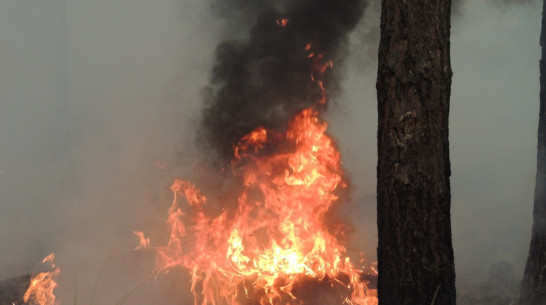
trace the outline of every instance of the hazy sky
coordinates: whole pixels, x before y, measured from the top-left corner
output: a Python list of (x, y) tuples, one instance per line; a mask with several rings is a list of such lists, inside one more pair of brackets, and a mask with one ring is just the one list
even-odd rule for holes
[[(147, 276), (154, 258), (131, 252), (137, 242), (132, 230), (145, 230), (153, 237), (160, 236), (171, 197), (168, 188), (173, 178), (191, 178), (196, 152), (191, 144), (200, 114), (202, 88), (207, 84), (217, 42), (229, 37), (225, 21), (210, 11), (210, 0), (121, 0), (117, 1), (97, 0), (0, 0), (0, 246), (0, 279), (38, 270), (41, 258), (52, 251), (56, 252), (66, 281), (64, 294), (71, 300), (77, 278), (80, 295), (83, 300), (101, 273), (111, 273), (111, 280), (104, 275), (102, 293), (116, 299)], [(536, 155), (536, 134), (538, 119), (538, 71), (541, 6), (538, 0), (511, 5), (482, 0), (462, 2), (453, 18), (451, 39), (453, 76), (450, 121), (450, 141), (452, 168), (452, 212), (453, 236), (458, 282), (486, 279), (490, 263), (502, 260), (514, 262), (519, 280), (525, 260), (530, 236)], [(379, 20), (377, 0), (369, 8), (359, 27), (351, 36), (351, 53), (345, 64), (341, 93), (326, 115), (343, 155), (344, 164), (352, 181), (352, 201), (347, 204), (359, 232), (358, 247), (366, 252), (369, 260), (374, 260), (376, 247), (375, 188), (377, 113), (375, 89)], [(159, 296), (166, 305), (171, 294), (160, 290), (145, 296), (152, 301)]]

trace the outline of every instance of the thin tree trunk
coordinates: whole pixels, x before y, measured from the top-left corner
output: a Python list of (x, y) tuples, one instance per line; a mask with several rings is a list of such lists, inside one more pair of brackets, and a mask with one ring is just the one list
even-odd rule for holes
[(545, 27), (546, 21), (544, 14), (546, 7), (546, 0), (543, 4), (542, 28), (540, 40), (540, 44), (542, 48), (542, 58), (540, 61), (540, 104), (538, 134), (537, 161), (537, 167), (535, 193), (533, 213), (533, 226), (530, 247), (521, 287), (521, 304), (528, 305), (542, 305), (546, 304), (546, 62), (546, 49), (543, 47), (546, 42), (546, 36)]
[(401, 0), (382, 0), (381, 33), (377, 87), (379, 113), (377, 187), (379, 244), (378, 249), (378, 292), (380, 305), (412, 305), (447, 304), (452, 305), (456, 303), (454, 261), (451, 234), (450, 211), (450, 169), (448, 135), (448, 121), (450, 90), (452, 73), (450, 63), (450, 0), (407, 1)]

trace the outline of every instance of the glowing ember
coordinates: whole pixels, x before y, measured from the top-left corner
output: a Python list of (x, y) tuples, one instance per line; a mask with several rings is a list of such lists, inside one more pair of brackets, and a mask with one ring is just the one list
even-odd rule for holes
[(24, 302), (27, 303), (30, 301), (34, 304), (43, 305), (54, 305), (56, 300), (53, 290), (57, 287), (56, 278), (60, 272), (60, 268), (56, 267), (54, 263), (54, 259), (55, 255), (52, 253), (43, 259), (43, 263), (50, 262), (53, 269), (55, 270), (48, 272), (42, 272), (33, 277), (29, 286), (23, 297)]
[(276, 21), (277, 25), (282, 26), (280, 27), (285, 27), (287, 25), (288, 21), (288, 19), (286, 18), (282, 18), (284, 19), (277, 19)]

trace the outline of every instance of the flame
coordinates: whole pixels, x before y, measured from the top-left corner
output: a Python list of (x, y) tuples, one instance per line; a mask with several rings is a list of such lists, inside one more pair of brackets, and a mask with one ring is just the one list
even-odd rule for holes
[(313, 60), (312, 69), (310, 77), (311, 81), (315, 83), (319, 88), (321, 95), (320, 99), (316, 101), (318, 105), (319, 104), (326, 104), (328, 97), (322, 79), (321, 79), (327, 70), (333, 68), (333, 62), (330, 60), (324, 60), (324, 54), (312, 51), (312, 44), (311, 42), (305, 45), (304, 51), (308, 52), (307, 57), (308, 58)]
[(133, 231), (133, 232), (139, 239), (139, 245), (133, 250), (137, 251), (140, 250), (145, 249), (149, 246), (150, 242), (150, 240), (149, 238), (145, 238), (144, 233), (140, 231)]
[(287, 18), (283, 18), (281, 19), (276, 19), (276, 23), (278, 26), (285, 27), (287, 25), (288, 21), (288, 19)]
[[(196, 304), (242, 304), (240, 300), (260, 295), (260, 304), (297, 304), (294, 287), (297, 282), (305, 278), (320, 280), (330, 279), (350, 291), (345, 303), (351, 304), (368, 305), (377, 303), (375, 292), (367, 288), (360, 278), (361, 272), (351, 261), (336, 236), (344, 232), (327, 227), (324, 221), (332, 207), (339, 200), (339, 191), (346, 187), (343, 177), (340, 155), (332, 139), (326, 134), (327, 124), (318, 118), (318, 111), (311, 108), (302, 111), (292, 120), (286, 133), (278, 134), (260, 127), (242, 138), (234, 148), (233, 171), (242, 183), (233, 210), (224, 210), (215, 214), (206, 209), (210, 204), (207, 199), (191, 182), (176, 179), (171, 187), (174, 197), (167, 220), (171, 236), (167, 245), (157, 249), (157, 269), (160, 274), (180, 265), (191, 272), (192, 279), (191, 288)], [(282, 147), (291, 147), (277, 154), (267, 154), (262, 152), (271, 141), (283, 143)]]
[[(302, 282), (317, 286), (311, 291), (331, 288), (339, 294), (339, 304), (360, 305), (377, 305), (376, 291), (368, 288), (362, 277), (362, 270), (351, 261), (338, 237), (344, 235), (344, 227), (330, 225), (326, 221), (339, 201), (339, 195), (346, 187), (339, 153), (332, 138), (326, 132), (328, 126), (314, 106), (301, 111), (292, 119), (286, 132), (280, 133), (260, 126), (243, 137), (233, 146), (232, 170), (236, 183), (222, 199), (210, 201), (192, 182), (176, 179), (171, 187), (174, 198), (168, 213), (169, 242), (165, 246), (157, 247), (156, 266), (158, 274), (168, 272), (177, 266), (186, 269), (191, 275), (191, 288), (195, 305), (241, 305), (245, 304), (284, 305), (306, 304), (302, 297)], [(322, 79), (327, 70), (333, 68), (333, 63), (310, 42), (301, 50), (311, 63), (310, 78), (319, 93), (315, 105), (325, 104), (328, 96)], [(276, 24), (282, 27), (287, 25), (288, 19), (277, 19)]]
[(245, 151), (249, 149), (253, 145), (255, 153), (256, 152), (263, 147), (263, 143), (267, 140), (267, 130), (262, 127), (258, 128), (242, 138), (238, 145), (234, 148), (234, 158), (239, 159), (242, 157), (241, 153), (243, 153), (243, 156), (249, 156)]
[(54, 260), (55, 256), (53, 252), (43, 259), (42, 263), (50, 262), (54, 270), (47, 272), (42, 272), (38, 274), (32, 278), (29, 286), (23, 297), (24, 302), (27, 303), (33, 300), (33, 304), (44, 305), (55, 305), (56, 298), (53, 291), (57, 286), (56, 279), (60, 272), (60, 268), (55, 267)]
[(53, 263), (55, 256), (55, 255), (53, 252), (51, 253), (45, 257), (44, 258), (42, 261), (42, 263), (48, 262), (52, 262), (53, 265), (55, 263)]

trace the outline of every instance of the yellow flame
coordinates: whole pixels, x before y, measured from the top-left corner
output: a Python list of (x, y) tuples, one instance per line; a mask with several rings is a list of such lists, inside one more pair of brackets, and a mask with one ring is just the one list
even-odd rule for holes
[(60, 272), (60, 268), (55, 268), (54, 260), (55, 256), (53, 252), (43, 259), (42, 263), (50, 262), (55, 270), (47, 272), (42, 272), (33, 277), (32, 278), (29, 286), (24, 294), (23, 299), (25, 303), (32, 301), (36, 304), (41, 305), (55, 305), (56, 298), (54, 294), (54, 290), (57, 286), (56, 279)]

